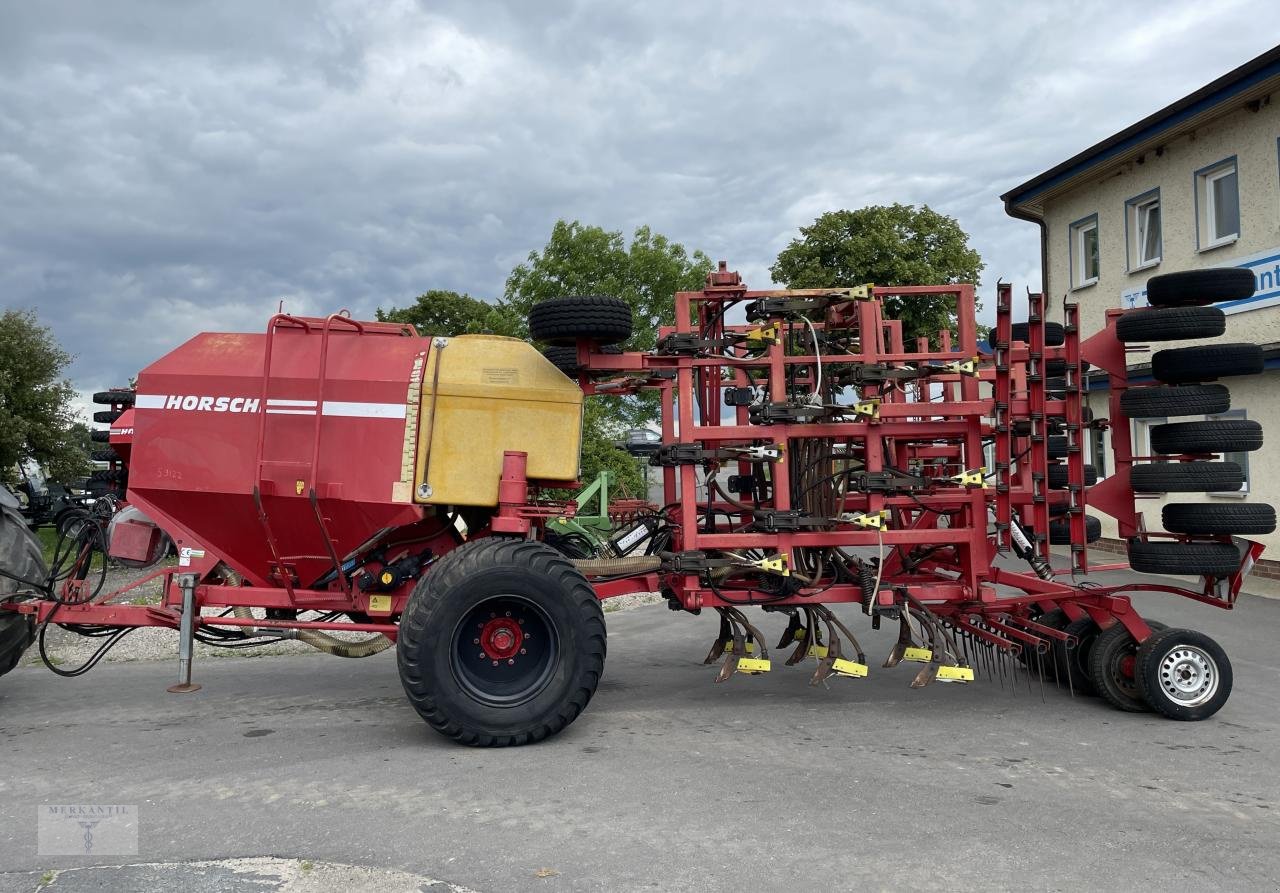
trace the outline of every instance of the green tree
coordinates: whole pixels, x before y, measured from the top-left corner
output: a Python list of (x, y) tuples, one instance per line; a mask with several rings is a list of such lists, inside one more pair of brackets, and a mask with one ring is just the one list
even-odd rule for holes
[(22, 459), (31, 459), (41, 464), (52, 478), (64, 481), (83, 474), (88, 469), (88, 460), (83, 447), (83, 424), (78, 422), (71, 405), (75, 392), (63, 375), (72, 358), (58, 344), (49, 328), (41, 325), (33, 311), (9, 310), (0, 315), (0, 479), (10, 483), (16, 478), (16, 464)]
[[(855, 211), (841, 210), (822, 214), (780, 253), (771, 270), (774, 280), (792, 288), (820, 288), (873, 283), (877, 285), (933, 285), (967, 283), (978, 284), (984, 265), (978, 252), (969, 247), (967, 235), (955, 219), (924, 206), (894, 204), (890, 206), (870, 206)], [(935, 341), (939, 330), (955, 328), (955, 299), (943, 297), (888, 298), (884, 303), (887, 316), (902, 320), (904, 338), (909, 346), (917, 337), (926, 336)]]
[(383, 311), (380, 307), (376, 312), (378, 320), (412, 324), (421, 335), (441, 335), (450, 337), (462, 334), (497, 334), (522, 337), (524, 333), (524, 321), (509, 309), (457, 292), (433, 289), (422, 294), (409, 306)]

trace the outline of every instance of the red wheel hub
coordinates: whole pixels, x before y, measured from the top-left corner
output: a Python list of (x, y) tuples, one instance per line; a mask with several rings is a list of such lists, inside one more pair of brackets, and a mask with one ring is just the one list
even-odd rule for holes
[(1125, 655), (1120, 659), (1118, 668), (1121, 674), (1127, 678), (1133, 678), (1136, 664), (1136, 659), (1134, 655)]
[(481, 647), (487, 657), (492, 660), (509, 660), (519, 654), (524, 641), (524, 634), (518, 622), (512, 618), (503, 616), (491, 619), (482, 627), (479, 637)]

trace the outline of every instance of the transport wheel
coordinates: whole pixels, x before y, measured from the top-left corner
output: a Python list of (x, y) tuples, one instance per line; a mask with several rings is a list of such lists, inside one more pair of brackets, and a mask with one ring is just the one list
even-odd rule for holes
[(90, 437), (91, 441), (101, 443), (109, 442), (110, 432), (107, 430), (94, 430), (90, 432)]
[(1132, 418), (1162, 418), (1195, 415), (1211, 415), (1228, 411), (1231, 405), (1230, 394), (1226, 386), (1218, 384), (1145, 387), (1129, 389), (1122, 394), (1120, 404), (1122, 413)]
[(1067, 649), (1065, 642), (1055, 640), (1052, 651), (1060, 683), (1067, 683), (1073, 692), (1088, 695), (1095, 694), (1088, 668), (1090, 654), (1094, 641), (1100, 630), (1092, 618), (1086, 616), (1068, 623), (1062, 628), (1063, 632), (1076, 637), (1077, 642), (1074, 648)]
[[(1049, 540), (1051, 545), (1068, 545), (1072, 544), (1069, 519), (1065, 518), (1051, 520), (1049, 526)], [(1101, 520), (1096, 516), (1085, 514), (1085, 523), (1086, 543), (1096, 542), (1101, 536)]]
[[(1050, 465), (1048, 469), (1047, 481), (1049, 489), (1067, 489), (1069, 482), (1068, 466), (1064, 465)], [(1084, 485), (1091, 486), (1097, 483), (1097, 470), (1091, 466), (1084, 466)]]
[(1123, 343), (1211, 338), (1225, 334), (1225, 312), (1217, 307), (1171, 307), (1167, 308), (1143, 308), (1129, 311), (1116, 322), (1116, 336)]
[(1185, 383), (1211, 381), (1222, 377), (1255, 375), (1263, 372), (1263, 353), (1260, 345), (1247, 343), (1201, 345), (1157, 351), (1152, 358), (1152, 374), (1156, 380), (1167, 383)]
[(600, 295), (587, 295), (544, 300), (534, 305), (528, 316), (529, 332), (534, 339), (556, 345), (573, 345), (578, 338), (594, 339), (604, 344), (623, 342), (631, 336), (633, 329), (633, 319), (630, 305), (617, 298)]
[[(0, 567), (5, 573), (42, 585), (48, 573), (40, 545), (34, 534), (28, 527), (17, 508), (6, 504), (0, 504)], [(26, 615), (22, 615), (0, 608), (0, 676), (5, 674), (16, 667), (24, 652), (34, 639), (35, 629), (33, 621)], [(6, 576), (0, 576), (0, 601), (32, 587)]]
[(1219, 420), (1173, 423), (1154, 426), (1150, 434), (1151, 447), (1156, 453), (1167, 454), (1196, 453), (1218, 453), (1230, 451), (1254, 451), (1263, 447), (1263, 429), (1257, 421), (1240, 419)]
[(1276, 515), (1274, 507), (1265, 503), (1233, 504), (1170, 503), (1162, 507), (1162, 523), (1165, 530), (1174, 533), (1193, 535), (1259, 535), (1272, 533), (1276, 528)]
[[(1113, 706), (1125, 712), (1148, 712), (1151, 708), (1138, 691), (1135, 675), (1138, 644), (1123, 624), (1118, 621), (1097, 635), (1089, 655), (1089, 673), (1096, 692)], [(1168, 629), (1166, 625), (1158, 621), (1147, 619), (1147, 624), (1153, 632)]]
[[(582, 368), (578, 361), (578, 355), (576, 346), (551, 346), (544, 349), (542, 353), (554, 366), (569, 377), (576, 377)], [(618, 347), (610, 345), (602, 348), (599, 352), (616, 355), (622, 353)]]
[(1243, 471), (1236, 462), (1161, 462), (1133, 466), (1131, 473), (1131, 486), (1135, 492), (1148, 493), (1181, 492), (1234, 492), (1240, 489), (1244, 481)]
[(1187, 721), (1203, 720), (1217, 712), (1229, 698), (1233, 680), (1232, 667), (1223, 649), (1209, 636), (1188, 629), (1170, 628), (1153, 633), (1137, 650), (1135, 676), (1139, 693), (1154, 711), (1172, 719)]
[(119, 419), (123, 412), (114, 410), (105, 410), (103, 411), (98, 411), (93, 414), (93, 421), (101, 423), (112, 423)]
[(1241, 567), (1241, 555), (1235, 546), (1229, 543), (1207, 542), (1184, 543), (1173, 541), (1131, 541), (1128, 547), (1129, 564), (1133, 570), (1143, 573), (1222, 577), (1233, 574)]
[(1165, 274), (1151, 278), (1147, 283), (1147, 300), (1154, 307), (1168, 307), (1204, 305), (1222, 301), (1235, 300), (1251, 297), (1256, 289), (1253, 273), (1245, 268), (1231, 267), (1194, 270)]
[(417, 584), (402, 616), (397, 646), (400, 677), (410, 702), (427, 723), (446, 736), (470, 746), (510, 746), (539, 741), (558, 733), (580, 714), (595, 692), (605, 661), (606, 635), (602, 610), (593, 589), (565, 557), (543, 543), (491, 537), (467, 542), (443, 557)]
[[(1065, 339), (1065, 332), (1062, 324), (1054, 322), (1045, 322), (1044, 326), (1045, 332), (1045, 346), (1061, 346)], [(1011, 340), (1029, 343), (1030, 323), (1012, 323), (1011, 330)]]
[(130, 406), (134, 404), (135, 400), (135, 391), (126, 389), (113, 389), (107, 391), (99, 392), (95, 392), (92, 397), (92, 402), (101, 405), (114, 405), (116, 404)]

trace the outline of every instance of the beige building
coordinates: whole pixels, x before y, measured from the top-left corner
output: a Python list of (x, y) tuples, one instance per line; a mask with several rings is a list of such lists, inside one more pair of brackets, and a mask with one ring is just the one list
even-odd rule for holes
[[(1252, 342), (1264, 345), (1267, 371), (1260, 377), (1225, 379), (1233, 399), (1228, 417), (1260, 421), (1269, 444), (1260, 451), (1227, 455), (1246, 469), (1247, 482), (1240, 492), (1205, 494), (1203, 500), (1248, 500), (1280, 505), (1280, 50), (1279, 46), (1003, 195), (1009, 215), (1041, 224), (1045, 290), (1059, 316), (1063, 297), (1080, 305), (1083, 336), (1101, 329), (1106, 309), (1145, 306), (1146, 281), (1154, 275), (1205, 267), (1240, 266), (1254, 271), (1257, 288), (1253, 298), (1220, 304), (1227, 315), (1225, 342)], [(1112, 471), (1108, 434), (1093, 432), (1088, 455), (1102, 477)], [(1107, 381), (1096, 375), (1089, 382), (1088, 402), (1098, 418), (1109, 417)], [(1148, 429), (1162, 419), (1134, 421), (1134, 454), (1149, 455)], [(1130, 354), (1130, 379), (1136, 383), (1150, 381), (1149, 354)], [(1159, 530), (1161, 497), (1139, 502), (1149, 527)], [(1279, 533), (1259, 538), (1270, 547), (1269, 559), (1280, 557)], [(1115, 524), (1103, 516), (1104, 537), (1115, 537)], [(1186, 343), (1152, 344), (1153, 350)], [(1178, 501), (1186, 502), (1193, 494), (1178, 494)]]

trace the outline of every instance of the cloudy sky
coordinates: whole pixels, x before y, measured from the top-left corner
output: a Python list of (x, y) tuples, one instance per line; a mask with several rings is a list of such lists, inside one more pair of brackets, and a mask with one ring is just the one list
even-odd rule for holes
[(641, 223), (736, 267), (760, 288), (779, 249), (822, 211), (888, 202), (924, 203), (958, 218), (987, 262), (986, 282), (1039, 278), (1036, 229), (1005, 216), (997, 195), (1269, 48), (1280, 20), (1273, 2), (804, 2), (396, 0), (334, 2), (123, 0), (0, 0), (0, 306), (34, 307), (76, 357), (71, 378), (85, 391), (118, 383), (199, 329), (260, 330), (281, 299), (295, 312), (371, 311), (439, 287), (495, 298), (512, 266), (543, 245), (556, 218), (567, 218), (629, 232)]

